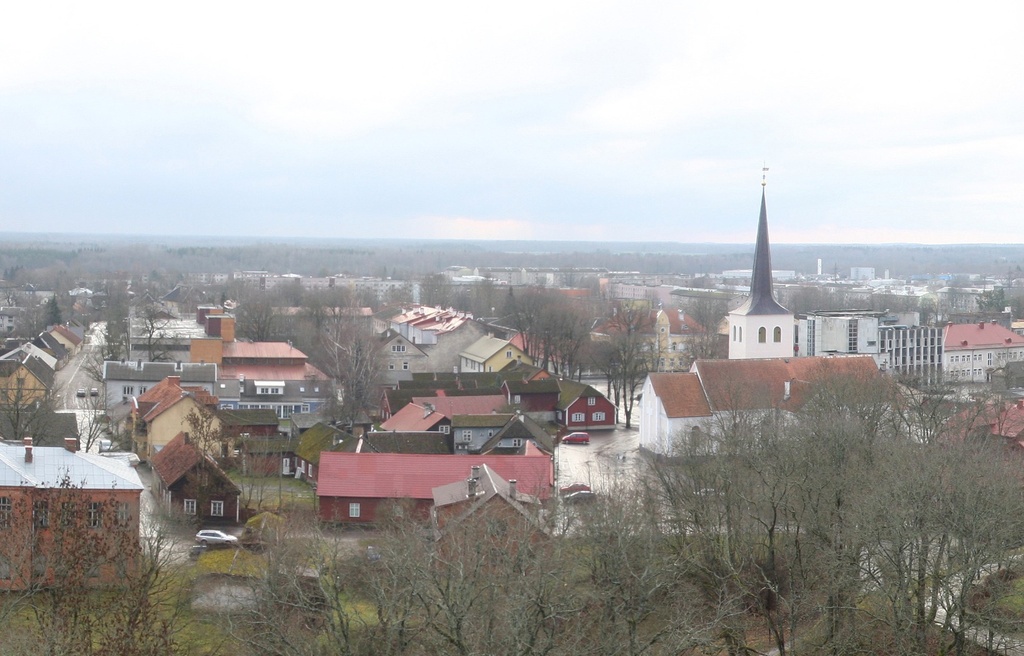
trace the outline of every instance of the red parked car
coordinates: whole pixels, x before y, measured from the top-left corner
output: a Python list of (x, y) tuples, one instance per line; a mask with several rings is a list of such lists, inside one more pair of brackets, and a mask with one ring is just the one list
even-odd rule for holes
[(590, 437), (589, 433), (580, 431), (582, 432), (572, 432), (562, 438), (562, 443), (567, 444), (590, 444)]

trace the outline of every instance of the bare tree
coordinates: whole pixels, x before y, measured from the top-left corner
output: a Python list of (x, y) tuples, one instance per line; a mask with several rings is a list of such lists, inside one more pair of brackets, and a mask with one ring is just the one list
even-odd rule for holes
[(651, 339), (653, 331), (653, 319), (650, 312), (642, 308), (627, 306), (619, 309), (607, 325), (609, 334), (591, 350), (591, 354), (594, 359), (594, 366), (606, 376), (613, 402), (624, 413), (626, 429), (631, 427), (632, 413), (637, 400), (637, 392), (642, 386), (648, 373), (653, 370), (658, 353)]
[(133, 349), (141, 351), (145, 353), (147, 361), (156, 362), (169, 360), (168, 337), (166, 333), (168, 321), (160, 309), (154, 306), (145, 306), (131, 323), (131, 333), (129, 339)]
[(322, 361), (326, 371), (341, 387), (340, 420), (353, 421), (359, 414), (374, 406), (377, 400), (384, 363), (378, 338), (372, 334), (367, 325), (350, 316), (339, 316), (329, 323), (326, 330), (321, 336)]
[(728, 306), (724, 301), (711, 298), (699, 298), (688, 305), (685, 313), (696, 322), (700, 329), (691, 333), (686, 339), (688, 355), (694, 360), (699, 359), (713, 359), (719, 357), (720, 349), (719, 327), (728, 310)]

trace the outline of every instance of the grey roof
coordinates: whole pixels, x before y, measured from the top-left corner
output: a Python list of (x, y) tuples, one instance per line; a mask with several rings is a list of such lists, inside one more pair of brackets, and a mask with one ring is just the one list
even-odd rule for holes
[(48, 389), (52, 389), (55, 376), (54, 370), (41, 359), (33, 355), (27, 355), (23, 362), (26, 368)]
[(104, 380), (119, 380), (149, 382), (159, 382), (170, 376), (180, 376), (182, 384), (203, 382), (212, 383), (217, 380), (217, 364), (211, 363), (133, 362), (105, 361), (103, 366)]
[(316, 413), (292, 413), (289, 418), (292, 426), (301, 429), (307, 429), (319, 422), (323, 420), (323, 415)]
[(487, 453), (496, 450), (503, 439), (519, 438), (524, 440), (524, 447), (515, 448), (511, 447), (507, 450), (522, 453), (525, 448), (525, 441), (530, 440), (541, 450), (550, 455), (554, 450), (554, 441), (551, 435), (539, 424), (527, 415), (520, 414), (514, 416), (504, 427), (484, 443), (480, 449), (480, 453)]
[(31, 342), (41, 349), (51, 351), (58, 360), (65, 360), (68, 356), (67, 349), (57, 339), (47, 332), (43, 332)]
[[(257, 379), (247, 378), (244, 382), (239, 380), (239, 392), (238, 397), (245, 402), (256, 402), (261, 401), (269, 403), (298, 403), (310, 399), (321, 399), (329, 397), (329, 389), (327, 385), (319, 385), (321, 392), (314, 392), (314, 385), (306, 380), (283, 380), (284, 384), (283, 394), (273, 395), (261, 395), (257, 393)], [(215, 388), (214, 392), (218, 397), (233, 398), (227, 394), (221, 394), (219, 390)], [(220, 382), (231, 382), (230, 378)]]
[(744, 315), (783, 315), (792, 313), (777, 302), (773, 289), (771, 258), (768, 231), (765, 193), (763, 189), (755, 250), (750, 291), (750, 295), (745, 303), (735, 310), (735, 314)]
[(136, 470), (120, 462), (95, 454), (69, 451), (62, 447), (33, 447), (32, 462), (25, 462), (25, 446), (18, 444), (0, 443), (0, 486), (19, 487), (57, 488), (66, 479), (70, 486), (85, 489), (143, 490), (143, 485)]

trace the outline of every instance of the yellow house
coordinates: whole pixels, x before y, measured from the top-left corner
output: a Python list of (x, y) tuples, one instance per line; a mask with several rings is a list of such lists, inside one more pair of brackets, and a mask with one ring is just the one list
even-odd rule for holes
[(218, 399), (201, 388), (181, 387), (180, 376), (169, 376), (140, 396), (134, 397), (132, 410), (134, 439), (138, 456), (147, 460), (159, 451), (180, 433), (188, 433), (194, 430), (189, 421), (190, 414), (197, 413), (212, 416), (208, 428), (211, 433), (220, 433), (220, 420), (211, 412), (217, 408)]
[(7, 406), (20, 406), (32, 404), (45, 398), (53, 382), (53, 370), (38, 358), (26, 354), (21, 358), (0, 360), (0, 404)]
[(491, 372), (500, 371), (513, 361), (518, 361), (531, 366), (535, 363), (513, 340), (505, 340), (491, 336), (486, 336), (480, 338), (459, 354), (460, 362), (460, 372)]

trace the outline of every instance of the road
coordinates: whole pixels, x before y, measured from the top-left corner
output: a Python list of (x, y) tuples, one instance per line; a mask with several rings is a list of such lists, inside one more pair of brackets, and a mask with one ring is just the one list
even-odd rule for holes
[[(105, 325), (102, 321), (92, 324), (86, 335), (81, 350), (72, 357), (66, 365), (55, 373), (55, 401), (58, 410), (71, 411), (75, 412), (83, 448), (90, 446), (89, 451), (97, 451), (97, 444), (88, 445), (95, 418), (103, 414), (103, 387), (101, 383), (94, 380), (88, 370), (88, 364), (96, 359), (96, 355), (102, 346)], [(86, 397), (77, 397), (77, 389), (86, 389)], [(89, 395), (91, 388), (97, 388), (100, 394), (94, 397)]]
[(636, 427), (628, 429), (618, 427), (612, 430), (590, 432), (591, 440), (590, 445), (566, 444), (560, 445), (557, 450), (556, 463), (557, 485), (561, 487), (576, 483), (588, 484), (595, 492), (609, 491), (614, 488), (616, 482), (623, 481), (635, 474), (639, 470), (640, 460), (638, 447), (639, 443), (639, 431)]

